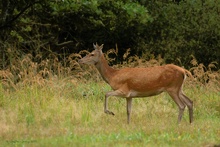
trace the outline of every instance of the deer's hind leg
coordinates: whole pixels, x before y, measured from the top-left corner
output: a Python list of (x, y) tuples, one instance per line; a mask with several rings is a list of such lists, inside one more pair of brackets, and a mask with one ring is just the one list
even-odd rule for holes
[(177, 91), (167, 91), (168, 93), (177, 105), (179, 109), (178, 122), (179, 123), (180, 123), (183, 115), (184, 110), (186, 106), (186, 104), (181, 100), (178, 91), (177, 93), (178, 89)]
[(182, 91), (183, 90), (180, 90), (179, 95), (182, 101), (187, 105), (189, 112), (189, 122), (192, 123), (193, 121), (193, 101), (188, 98)]

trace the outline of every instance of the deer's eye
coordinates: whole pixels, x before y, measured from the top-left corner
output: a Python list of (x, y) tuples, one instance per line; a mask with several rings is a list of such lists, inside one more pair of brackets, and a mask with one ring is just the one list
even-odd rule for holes
[(89, 54), (92, 56), (94, 56), (94, 54)]

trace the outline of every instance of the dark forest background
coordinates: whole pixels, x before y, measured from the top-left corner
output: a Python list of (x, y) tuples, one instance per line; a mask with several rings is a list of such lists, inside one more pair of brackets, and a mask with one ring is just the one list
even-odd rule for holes
[[(190, 68), (190, 61), (194, 58), (200, 63), (207, 65), (211, 63), (215, 63), (217, 71), (219, 69), (220, 53), (220, 0), (116, 0), (118, 1), (110, 0), (1, 0), (0, 5), (0, 69), (4, 69), (13, 64), (14, 56), (21, 58), (27, 54), (31, 54), (34, 57), (41, 55), (40, 60), (48, 58), (52, 54), (58, 55), (60, 60), (62, 60), (71, 53), (77, 53), (83, 50), (92, 50), (92, 43), (104, 44), (104, 52), (112, 48), (118, 47), (118, 63), (128, 48), (131, 49), (130, 55), (136, 55), (144, 57), (160, 55), (166, 63), (173, 63)], [(38, 62), (38, 58), (32, 58)]]

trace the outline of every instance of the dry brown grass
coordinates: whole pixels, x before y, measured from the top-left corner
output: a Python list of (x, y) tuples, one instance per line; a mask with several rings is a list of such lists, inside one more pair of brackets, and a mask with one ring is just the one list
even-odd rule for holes
[[(21, 57), (18, 57), (17, 53), (12, 54), (9, 62), (9, 66), (4, 69), (5, 70), (0, 70), (0, 76), (1, 82), (4, 88), (10, 90), (12, 89), (17, 90), (23, 86), (28, 85), (36, 84), (43, 87), (46, 83), (50, 83), (56, 79), (70, 80), (72, 83), (76, 83), (79, 81), (85, 82), (89, 80), (97, 81), (101, 81), (101, 78), (93, 66), (80, 66), (77, 61), (84, 55), (88, 53), (88, 51), (84, 50), (76, 54), (77, 53), (71, 54), (64, 59), (60, 61), (59, 55), (52, 53), (44, 60), (41, 54), (34, 56), (27, 54)], [(206, 68), (202, 63), (198, 63), (193, 55), (191, 60), (192, 68), (188, 70), (190, 70), (194, 77), (194, 84), (201, 86), (206, 86), (212, 88), (216, 88), (216, 91), (220, 91), (220, 70), (216, 70), (216, 62), (210, 63)], [(130, 56), (130, 49), (127, 49), (123, 56), (123, 60), (121, 64), (117, 64), (113, 66), (114, 68), (133, 67), (147, 67), (161, 65), (165, 64), (164, 60), (160, 56), (156, 57), (150, 55), (141, 57), (137, 56)], [(109, 49), (105, 55), (107, 60), (111, 63), (111, 62), (115, 62), (118, 57), (118, 48), (116, 44), (116, 49)]]
[(192, 55), (193, 59), (191, 61), (192, 66), (193, 66), (190, 70), (192, 73), (195, 79), (195, 83), (196, 81), (197, 85), (204, 86), (213, 90), (220, 91), (220, 70), (217, 70), (216, 72), (216, 64), (219, 64), (216, 62), (211, 62), (206, 68), (203, 63), (198, 63), (196, 59)]

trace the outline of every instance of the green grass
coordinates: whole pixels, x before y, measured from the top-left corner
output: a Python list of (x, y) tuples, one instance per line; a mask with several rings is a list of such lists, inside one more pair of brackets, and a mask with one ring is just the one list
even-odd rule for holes
[(66, 80), (55, 80), (47, 83), (43, 86), (33, 85), (19, 87), (17, 91), (12, 91), (4, 90), (0, 85), (0, 141), (2, 146), (120, 146), (195, 146), (195, 147), (220, 145), (220, 93), (209, 88), (192, 86), (185, 86), (185, 92), (194, 102), (194, 123), (189, 125), (188, 112), (186, 108), (181, 124), (177, 125), (178, 108), (169, 96), (164, 93), (154, 97), (133, 99), (133, 103), (131, 119), (131, 124), (127, 126), (126, 119), (126, 99), (113, 97), (109, 98), (109, 109), (113, 111), (116, 115), (115, 116), (107, 115), (103, 112), (104, 96), (105, 92), (109, 91), (110, 87), (105, 82), (84, 82), (78, 81), (73, 83)]

